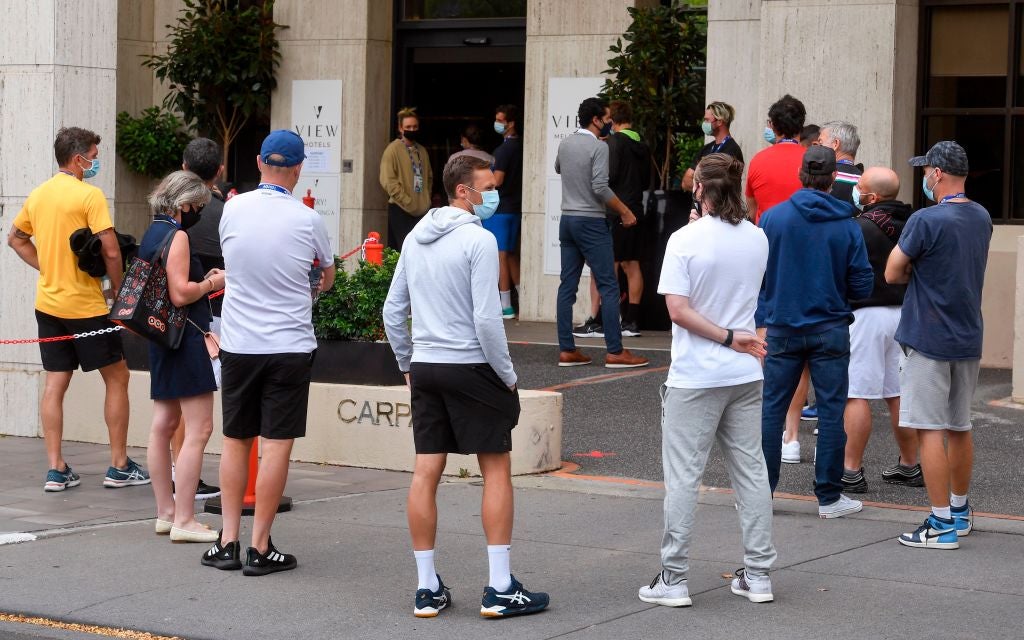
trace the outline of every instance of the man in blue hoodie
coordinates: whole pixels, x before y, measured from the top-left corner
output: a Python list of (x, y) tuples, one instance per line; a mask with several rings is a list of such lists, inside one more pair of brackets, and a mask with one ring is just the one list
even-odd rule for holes
[[(515, 375), (509, 353), (497, 287), (498, 251), (495, 236), (483, 228), (480, 221), (495, 214), (499, 199), (495, 178), (486, 161), (467, 155), (450, 160), (443, 171), (443, 183), (451, 205), (427, 211), (405, 242), (383, 310), (386, 333), (410, 387), (416, 460), (406, 511), (419, 576), (413, 615), (432, 618), (451, 603), (451, 594), (433, 568), (437, 521), (436, 491), (449, 453), (476, 454), (484, 481), (481, 516), (487, 544), (490, 578), (482, 596), (481, 616), (500, 617), (538, 612), (548, 605), (548, 594), (528, 591), (510, 573), (509, 556), (513, 517), (513, 495), (510, 470), (511, 433), (521, 413)], [(410, 333), (408, 322), (410, 310), (415, 310)]]
[(848, 300), (869, 297), (873, 290), (874, 278), (861, 231), (852, 217), (853, 207), (828, 194), (836, 175), (836, 155), (830, 147), (812, 146), (805, 152), (799, 174), (803, 187), (787, 200), (765, 211), (759, 222), (769, 241), (769, 257), (758, 310), (759, 326), (767, 326), (768, 355), (765, 360), (762, 424), (762, 446), (773, 493), (778, 483), (781, 463), (781, 442), (786, 412), (805, 364), (809, 365), (817, 401), (819, 432), (815, 465), (815, 489), (821, 518), (835, 518), (861, 511), (862, 503), (841, 494), (845, 443), (843, 414), (847, 398), (850, 349), (849, 327), (854, 317)]

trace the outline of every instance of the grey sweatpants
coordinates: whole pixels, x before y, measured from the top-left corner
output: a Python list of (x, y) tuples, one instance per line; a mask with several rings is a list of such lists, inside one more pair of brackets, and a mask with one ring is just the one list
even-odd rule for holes
[(685, 389), (662, 387), (662, 434), (665, 489), (664, 509), (665, 529), (661, 552), (664, 578), (667, 584), (676, 584), (686, 579), (689, 567), (688, 554), (702, 476), (715, 438), (726, 459), (738, 506), (744, 549), (744, 566), (749, 575), (766, 575), (777, 557), (772, 541), (772, 499), (761, 443), (762, 381), (740, 385), (705, 389)]

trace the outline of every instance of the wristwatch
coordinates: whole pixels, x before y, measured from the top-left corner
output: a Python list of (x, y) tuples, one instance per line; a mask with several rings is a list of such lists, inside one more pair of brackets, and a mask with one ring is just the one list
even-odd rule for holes
[(725, 346), (731, 346), (733, 341), (734, 333), (732, 329), (727, 329), (727, 336), (722, 344)]

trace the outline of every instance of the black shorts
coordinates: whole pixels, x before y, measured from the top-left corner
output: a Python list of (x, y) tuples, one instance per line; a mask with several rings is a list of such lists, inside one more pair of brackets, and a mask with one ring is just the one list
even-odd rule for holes
[(632, 261), (638, 261), (642, 259), (643, 247), (642, 222), (630, 227), (624, 227), (616, 221), (612, 227), (613, 251), (615, 262)]
[[(73, 371), (80, 367), (84, 371), (93, 371), (121, 361), (124, 357), (121, 337), (118, 331), (70, 340), (38, 343), (44, 371), (61, 372)], [(62, 336), (110, 328), (115, 326), (106, 315), (88, 318), (74, 319), (60, 318), (35, 310), (38, 328), (38, 338), (44, 338)]]
[(518, 391), (511, 391), (488, 364), (442, 364), (413, 362), (410, 369), (412, 422), (416, 454), (452, 453), (467, 454), (509, 452), (511, 448), (511, 431), (518, 422), (520, 411)]
[(312, 365), (316, 353), (252, 354), (234, 354), (222, 350), (220, 352), (222, 384), (223, 433), (227, 438), (244, 439), (260, 436), (264, 438), (282, 440), (304, 437), (306, 428), (308, 399)]

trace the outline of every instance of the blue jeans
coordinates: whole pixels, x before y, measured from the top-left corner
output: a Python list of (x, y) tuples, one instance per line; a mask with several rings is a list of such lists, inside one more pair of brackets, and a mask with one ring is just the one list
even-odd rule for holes
[(563, 214), (560, 219), (559, 236), (561, 251), (561, 278), (557, 298), (557, 329), (560, 351), (570, 351), (576, 349), (572, 330), (572, 308), (575, 303), (581, 275), (585, 263), (589, 265), (601, 298), (603, 331), (608, 352), (615, 354), (622, 351), (621, 330), (619, 315), (619, 287), (615, 276), (612, 238), (606, 217), (596, 218), (580, 216), (568, 216)]
[(764, 370), (764, 393), (762, 419), (762, 447), (768, 471), (770, 487), (773, 494), (779, 481), (781, 462), (781, 446), (786, 414), (805, 364), (809, 364), (811, 381), (814, 387), (818, 414), (818, 431), (815, 470), (815, 494), (820, 505), (829, 505), (838, 500), (841, 492), (846, 437), (843, 419), (848, 390), (848, 370), (850, 353), (849, 328), (846, 324), (817, 334), (789, 337), (769, 337)]

